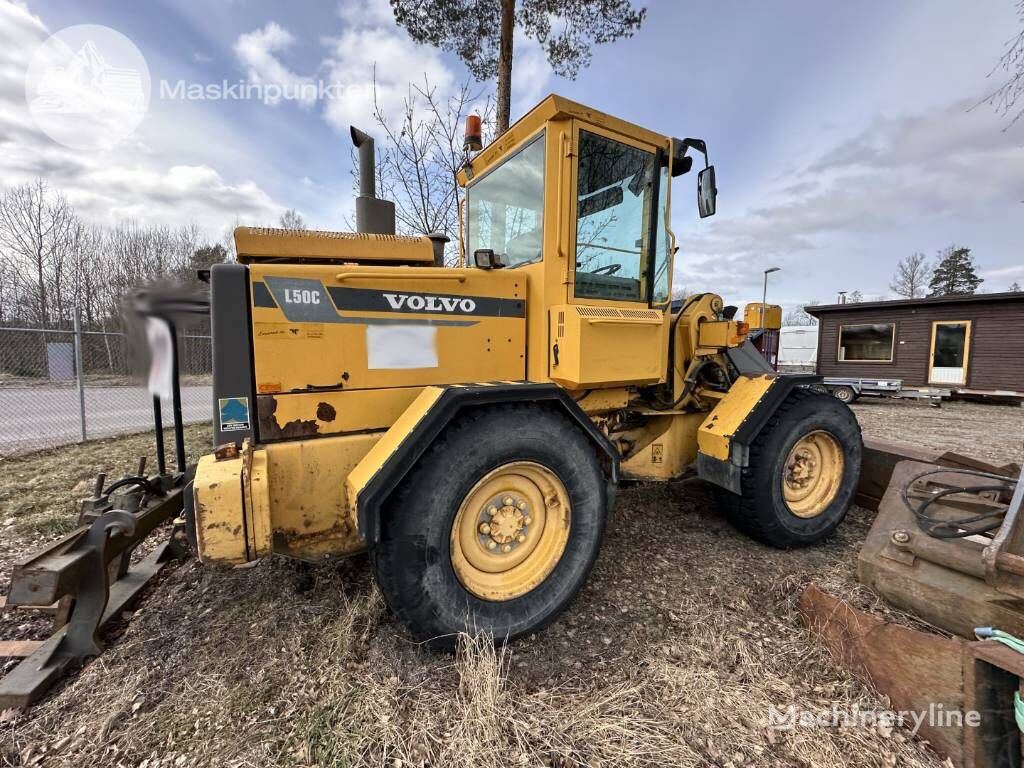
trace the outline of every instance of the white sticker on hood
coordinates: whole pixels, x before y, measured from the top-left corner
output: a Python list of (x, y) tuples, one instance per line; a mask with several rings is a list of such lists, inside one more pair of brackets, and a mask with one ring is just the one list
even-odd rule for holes
[(435, 368), (439, 367), (437, 345), (437, 328), (433, 326), (413, 325), (368, 325), (366, 331), (368, 369), (406, 369)]

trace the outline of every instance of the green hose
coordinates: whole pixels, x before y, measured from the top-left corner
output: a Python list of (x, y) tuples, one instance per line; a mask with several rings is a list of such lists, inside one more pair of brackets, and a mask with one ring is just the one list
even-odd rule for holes
[[(975, 634), (978, 639), (984, 640), (988, 639), (1001, 643), (1019, 653), (1024, 654), (1024, 641), (1008, 633), (989, 627), (980, 627), (975, 629)], [(1024, 733), (1024, 702), (1021, 698), (1019, 692), (1014, 692), (1013, 702), (1015, 719), (1019, 730)]]

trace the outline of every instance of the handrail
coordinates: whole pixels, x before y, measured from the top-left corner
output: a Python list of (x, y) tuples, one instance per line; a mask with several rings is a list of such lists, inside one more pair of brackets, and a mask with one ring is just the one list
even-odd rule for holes
[(340, 272), (335, 275), (335, 279), (340, 282), (357, 279), (382, 279), (431, 280), (445, 280), (461, 282), (465, 282), (467, 275), (459, 274), (442, 274), (426, 273), (402, 274), (400, 270), (393, 270), (383, 271)]
[(556, 230), (557, 244), (556, 253), (559, 258), (566, 258), (567, 254), (565, 253), (562, 245), (563, 235), (563, 199), (567, 196), (568, 190), (563, 189), (564, 181), (564, 168), (566, 156), (571, 157), (571, 146), (568, 155), (566, 153), (568, 137), (564, 131), (560, 137), (560, 141), (558, 163), (557, 203), (556, 208)]

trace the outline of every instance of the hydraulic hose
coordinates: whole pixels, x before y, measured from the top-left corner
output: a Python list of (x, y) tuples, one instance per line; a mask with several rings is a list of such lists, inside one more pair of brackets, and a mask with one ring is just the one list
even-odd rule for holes
[[(948, 496), (959, 493), (978, 493), (990, 491), (1002, 491), (1014, 488), (1018, 481), (1001, 475), (975, 470), (948, 468), (940, 468), (923, 472), (909, 479), (900, 490), (901, 496), (904, 503), (913, 514), (921, 530), (931, 537), (940, 539), (961, 538), (997, 529), (1001, 526), (1006, 509), (996, 509), (962, 518), (950, 520), (942, 520), (928, 514), (928, 508), (934, 503)], [(999, 484), (983, 484), (955, 487), (942, 490), (916, 504), (909, 497), (909, 489), (911, 485), (926, 476), (949, 473), (973, 476), (999, 481)]]

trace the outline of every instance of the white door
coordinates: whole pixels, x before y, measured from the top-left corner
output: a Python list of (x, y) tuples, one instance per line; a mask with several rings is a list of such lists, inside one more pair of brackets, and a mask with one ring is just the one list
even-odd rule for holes
[(959, 321), (955, 322), (933, 322), (931, 358), (929, 382), (934, 384), (949, 385), (962, 385), (966, 383), (970, 330), (970, 321)]

